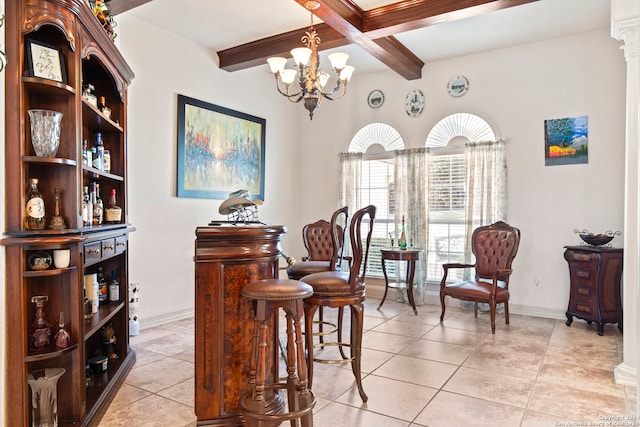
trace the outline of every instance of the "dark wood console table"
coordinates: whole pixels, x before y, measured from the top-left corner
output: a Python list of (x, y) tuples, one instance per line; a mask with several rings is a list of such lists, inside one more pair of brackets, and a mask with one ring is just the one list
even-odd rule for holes
[[(415, 262), (420, 259), (424, 249), (412, 248), (403, 250), (398, 248), (385, 248), (381, 250), (381, 260), (382, 268), (385, 280), (385, 291), (381, 302), (378, 308), (382, 306), (386, 298), (389, 287), (390, 288), (406, 289), (408, 298), (415, 315), (417, 315), (417, 311), (414, 299), (413, 289), (413, 285), (415, 270)], [(387, 260), (398, 261), (407, 261), (407, 267), (406, 280), (403, 282), (389, 282), (387, 275), (385, 263)]]
[[(277, 278), (281, 235), (287, 231), (283, 226), (225, 226), (200, 227), (196, 228), (195, 258), (195, 410), (198, 425), (233, 426), (244, 426), (244, 420), (237, 405), (240, 395), (245, 391), (249, 376), (249, 365), (253, 327), (251, 301), (241, 296), (241, 290), (248, 283), (256, 280)], [(273, 382), (278, 379), (277, 338), (277, 319), (275, 315), (269, 328), (271, 334), (267, 350), (266, 379)], [(271, 391), (266, 396), (268, 409), (283, 407), (284, 403), (278, 395)]]
[(580, 246), (566, 246), (564, 257), (569, 265), (571, 283), (569, 304), (566, 314), (567, 320), (565, 325), (570, 326), (574, 316), (587, 321), (590, 325), (594, 320), (597, 325), (597, 333), (602, 337), (605, 323), (618, 323), (618, 328), (622, 333), (622, 311), (620, 283), (622, 274), (623, 249), (619, 248)]

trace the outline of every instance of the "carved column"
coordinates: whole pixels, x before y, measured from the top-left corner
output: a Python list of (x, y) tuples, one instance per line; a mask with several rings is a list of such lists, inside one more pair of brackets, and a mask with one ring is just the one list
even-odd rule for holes
[(612, 38), (625, 42), (622, 47), (627, 65), (625, 161), (625, 178), (624, 257), (623, 286), (623, 323), (624, 327), (623, 344), (623, 362), (614, 369), (616, 383), (638, 386), (637, 368), (639, 364), (638, 339), (638, 309), (640, 305), (640, 236), (638, 224), (640, 223), (640, 200), (638, 196), (640, 185), (638, 169), (640, 162), (639, 154), (640, 76), (640, 3), (636, 0), (612, 0), (611, 21)]

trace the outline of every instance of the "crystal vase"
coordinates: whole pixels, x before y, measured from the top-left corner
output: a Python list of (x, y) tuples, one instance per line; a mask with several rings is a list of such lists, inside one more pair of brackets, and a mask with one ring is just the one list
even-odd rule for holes
[(63, 116), (61, 112), (41, 109), (33, 109), (28, 111), (31, 127), (31, 138), (34, 149), (38, 157), (55, 157), (59, 146), (61, 122)]
[(46, 368), (30, 372), (28, 375), (28, 382), (32, 391), (32, 427), (58, 427), (57, 401), (57, 384), (58, 380), (65, 372), (65, 368)]

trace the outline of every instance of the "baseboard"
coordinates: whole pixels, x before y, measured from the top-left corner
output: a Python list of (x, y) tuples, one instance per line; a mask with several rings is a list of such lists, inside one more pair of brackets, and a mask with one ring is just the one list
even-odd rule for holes
[(154, 317), (147, 319), (139, 319), (140, 326), (140, 330), (148, 329), (154, 327), (160, 326), (169, 323), (194, 317), (195, 313), (195, 309), (182, 310), (184, 311), (168, 313), (160, 316)]
[[(519, 315), (555, 319), (566, 319), (565, 310), (559, 310), (528, 306), (510, 304), (510, 313)], [(181, 320), (190, 318), (195, 315), (195, 308), (181, 311), (169, 313), (159, 316), (146, 319), (140, 319), (140, 329), (142, 330)], [(384, 293), (384, 281), (380, 283), (367, 283), (367, 296), (376, 299), (381, 299)], [(425, 295), (424, 304), (440, 305), (439, 292), (428, 285)]]

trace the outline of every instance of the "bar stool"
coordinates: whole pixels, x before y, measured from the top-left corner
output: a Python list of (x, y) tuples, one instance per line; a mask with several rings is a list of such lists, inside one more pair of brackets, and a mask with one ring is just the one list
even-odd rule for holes
[[(286, 421), (290, 421), (292, 427), (313, 427), (312, 411), (316, 401), (314, 396), (308, 385), (306, 360), (303, 345), (301, 321), (303, 314), (303, 299), (313, 295), (313, 290), (311, 286), (295, 280), (267, 279), (248, 283), (242, 290), (242, 296), (253, 300), (254, 326), (248, 387), (246, 393), (240, 397), (239, 407), (245, 418), (245, 425), (251, 427), (275, 427)], [(286, 314), (287, 324), (286, 362), (287, 370), (286, 382), (278, 380), (273, 384), (265, 384), (266, 353), (269, 322), (278, 309), (282, 307)], [(265, 407), (264, 391), (269, 389), (274, 390), (285, 389), (287, 393), (288, 411)]]

